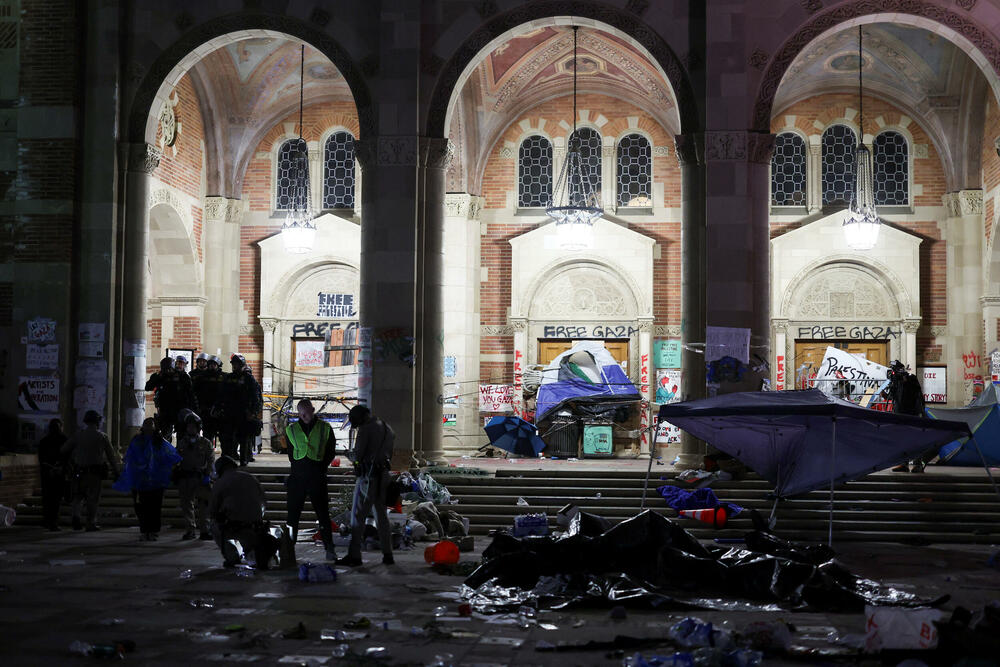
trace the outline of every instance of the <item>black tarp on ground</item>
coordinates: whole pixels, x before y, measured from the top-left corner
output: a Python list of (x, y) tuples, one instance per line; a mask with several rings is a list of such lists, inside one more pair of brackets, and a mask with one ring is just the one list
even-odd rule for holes
[(607, 604), (638, 604), (668, 608), (821, 610), (826, 611), (861, 611), (866, 604), (902, 606), (937, 605), (945, 601), (922, 599), (856, 576), (833, 561), (833, 552), (825, 547), (803, 547), (759, 531), (747, 534), (746, 544), (731, 548), (706, 546), (669, 519), (648, 510), (598, 535), (575, 534), (561, 537), (515, 537), (500, 532), (483, 554), (484, 563), (466, 579), (465, 595), (476, 609), (485, 613), (513, 610), (524, 604), (556, 609), (574, 603)]

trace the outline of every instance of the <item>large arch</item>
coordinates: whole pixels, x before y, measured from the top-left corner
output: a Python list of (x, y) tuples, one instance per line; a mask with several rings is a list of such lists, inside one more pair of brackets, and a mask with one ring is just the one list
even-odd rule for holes
[(281, 15), (236, 14), (207, 21), (186, 31), (180, 38), (161, 52), (144, 76), (133, 97), (128, 119), (127, 134), (129, 142), (153, 144), (155, 137), (157, 100), (163, 101), (167, 90), (173, 85), (207, 52), (205, 47), (219, 47), (232, 38), (271, 36), (305, 42), (322, 52), (338, 69), (350, 87), (358, 114), (362, 137), (377, 135), (377, 120), (368, 86), (359, 69), (348, 54), (330, 35), (295, 18)]
[(594, 27), (622, 33), (643, 48), (660, 68), (665, 79), (669, 82), (676, 101), (682, 133), (697, 131), (701, 128), (700, 116), (692, 85), (679, 58), (658, 32), (632, 13), (591, 1), (538, 0), (496, 16), (483, 24), (467, 38), (446, 62), (435, 85), (428, 107), (425, 126), (427, 136), (446, 137), (452, 98), (480, 55), (508, 38), (510, 33), (526, 23), (549, 19), (577, 17), (595, 22)]
[(760, 83), (752, 112), (751, 129), (768, 133), (776, 94), (786, 72), (797, 56), (811, 44), (834, 32), (856, 25), (881, 22), (900, 23), (926, 29), (941, 35), (961, 48), (980, 68), (999, 101), (1000, 94), (1000, 42), (988, 31), (971, 18), (936, 4), (919, 0), (856, 0), (816, 14), (785, 41), (770, 61)]

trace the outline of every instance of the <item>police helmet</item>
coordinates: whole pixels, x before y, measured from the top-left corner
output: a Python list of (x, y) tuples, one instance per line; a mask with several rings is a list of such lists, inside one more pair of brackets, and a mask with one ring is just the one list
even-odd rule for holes
[(88, 410), (85, 414), (83, 420), (84, 424), (99, 424), (101, 421), (101, 415), (96, 411), (92, 410)]
[(196, 360), (198, 361), (205, 360), (209, 360), (209, 356), (204, 352), (202, 352), (197, 355)]

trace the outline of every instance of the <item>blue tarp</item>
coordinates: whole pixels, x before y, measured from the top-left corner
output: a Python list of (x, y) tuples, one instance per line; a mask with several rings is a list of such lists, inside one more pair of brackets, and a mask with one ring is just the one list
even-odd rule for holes
[(572, 402), (605, 403), (627, 403), (641, 400), (638, 390), (601, 342), (597, 341), (579, 341), (569, 350), (557, 356), (544, 370), (536, 401), (536, 423)]
[[(835, 483), (842, 483), (908, 460), (929, 449), (971, 434), (965, 422), (943, 421), (871, 410), (812, 389), (803, 391), (743, 392), (661, 406), (658, 419), (671, 423), (738, 459), (773, 484), (779, 497), (795, 496)], [(836, 439), (831, 433), (835, 423)]]
[(690, 490), (679, 487), (665, 484), (657, 489), (669, 507), (678, 511), (685, 510), (710, 509), (722, 506), (731, 517), (744, 510), (741, 506), (719, 500), (711, 488), (702, 488)]
[(952, 409), (940, 408), (925, 408), (926, 412), (931, 418), (965, 422), (969, 426), (982, 453), (982, 459), (970, 438), (961, 438), (945, 444), (941, 449), (939, 454), (942, 462), (948, 465), (981, 467), (984, 459), (988, 465), (1000, 465), (1000, 400), (998, 396), (996, 386), (990, 383), (982, 393), (968, 407)]

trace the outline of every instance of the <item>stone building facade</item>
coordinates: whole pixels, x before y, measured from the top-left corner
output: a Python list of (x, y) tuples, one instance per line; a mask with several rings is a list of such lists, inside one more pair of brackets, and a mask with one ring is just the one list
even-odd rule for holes
[[(1000, 173), (1000, 3), (993, 0), (809, 0), (685, 2), (502, 0), (176, 3), (0, 0), (0, 181), (4, 186), (0, 298), (0, 407), (9, 440), (30, 444), (54, 414), (72, 421), (88, 406), (103, 411), (120, 441), (149, 407), (141, 382), (167, 351), (243, 353), (268, 394), (333, 396), (339, 410), (368, 385), (373, 405), (400, 433), (401, 464), (471, 451), (483, 443), (480, 387), (511, 387), (514, 411), (530, 413), (532, 372), (572, 340), (602, 339), (655, 407), (656, 351), (662, 341), (682, 341), (681, 396), (704, 396), (706, 326), (749, 328), (754, 362), (742, 379), (718, 390), (799, 387), (815, 347), (828, 344), (921, 368), (945, 367), (947, 404), (962, 405), (990, 379), (990, 354), (1000, 346), (1000, 262), (993, 255)], [(585, 250), (562, 250), (541, 205), (574, 127), (591, 143), (588, 160), (606, 212)], [(875, 249), (852, 252), (842, 240), (844, 151), (860, 135), (880, 164), (883, 230)], [(290, 255), (281, 242), (288, 147), (301, 137), (307, 146), (318, 237), (310, 253)], [(371, 376), (358, 369), (358, 347), (371, 335)], [(698, 460), (698, 443), (685, 440), (678, 449), (685, 464)], [(859, 67), (866, 80), (862, 120), (856, 81)], [(574, 114), (572, 74), (580, 83)]]

